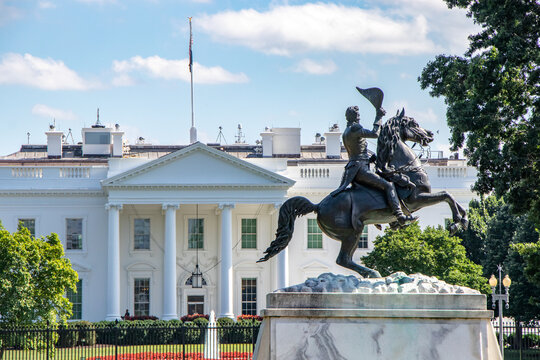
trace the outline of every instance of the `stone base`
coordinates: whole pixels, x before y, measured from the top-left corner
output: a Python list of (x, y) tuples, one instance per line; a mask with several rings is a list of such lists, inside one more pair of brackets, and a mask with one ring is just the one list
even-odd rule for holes
[(264, 320), (261, 327), (254, 354), (254, 360), (310, 359), (323, 360), (389, 359), (454, 360), (458, 359), (485, 360), (502, 360), (491, 321), (492, 312), (486, 310), (486, 296), (478, 294), (386, 294), (330, 293), (272, 293), (267, 295), (268, 309), (263, 311)]

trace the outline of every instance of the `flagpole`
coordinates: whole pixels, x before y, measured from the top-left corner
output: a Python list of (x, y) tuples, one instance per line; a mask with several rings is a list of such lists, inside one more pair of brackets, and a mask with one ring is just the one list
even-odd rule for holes
[(191, 120), (190, 139), (190, 143), (193, 143), (197, 141), (197, 131), (194, 125), (194, 114), (193, 91), (193, 67), (192, 46), (193, 42), (192, 37), (192, 17), (189, 17), (190, 34), (189, 51), (189, 67), (191, 78)]

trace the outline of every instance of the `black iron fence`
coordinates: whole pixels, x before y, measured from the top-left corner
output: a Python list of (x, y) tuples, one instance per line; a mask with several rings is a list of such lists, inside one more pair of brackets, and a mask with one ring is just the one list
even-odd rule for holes
[[(540, 324), (538, 323), (523, 324), (512, 322), (507, 322), (503, 321), (504, 360), (540, 360)], [(497, 319), (492, 323), (497, 335), (497, 339), (499, 339), (499, 324)]]
[(73, 325), (53, 327), (43, 326), (0, 328), (0, 360), (8, 359), (41, 360), (55, 359), (62, 360), (197, 360), (207, 359), (238, 360), (251, 360), (259, 329), (259, 324), (235, 324), (211, 327), (194, 323), (149, 325), (132, 324), (127, 321), (103, 325), (91, 324), (87, 326)]

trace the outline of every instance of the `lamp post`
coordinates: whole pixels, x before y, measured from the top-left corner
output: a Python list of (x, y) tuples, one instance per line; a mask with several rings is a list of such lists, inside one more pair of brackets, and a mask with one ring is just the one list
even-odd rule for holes
[[(498, 303), (499, 312), (499, 343), (500, 347), (501, 355), (504, 359), (503, 325), (502, 321), (503, 317), (502, 303), (504, 299), (506, 308), (507, 310), (509, 307), (509, 288), (511, 284), (511, 280), (507, 274), (501, 282), (502, 272), (502, 266), (498, 264), (497, 268), (499, 281), (493, 274), (489, 280), (489, 284), (492, 289), (492, 307), (495, 308), (496, 301), (500, 302)], [(497, 295), (496, 291), (497, 283), (499, 283), (499, 292)], [(506, 289), (504, 295), (502, 292), (502, 285)]]

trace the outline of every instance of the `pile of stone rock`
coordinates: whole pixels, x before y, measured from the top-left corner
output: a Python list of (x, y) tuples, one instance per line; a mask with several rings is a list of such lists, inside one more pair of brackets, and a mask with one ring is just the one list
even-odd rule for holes
[(324, 273), (315, 278), (308, 278), (304, 283), (277, 290), (275, 292), (299, 292), (340, 293), (351, 293), (374, 294), (391, 293), (430, 294), (479, 294), (479, 291), (465, 287), (456, 285), (451, 285), (434, 277), (427, 276), (422, 274), (412, 274), (408, 275), (403, 272), (397, 272), (383, 278), (358, 278), (352, 275), (337, 275), (330, 273)]

